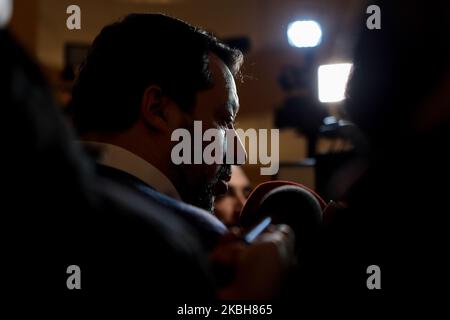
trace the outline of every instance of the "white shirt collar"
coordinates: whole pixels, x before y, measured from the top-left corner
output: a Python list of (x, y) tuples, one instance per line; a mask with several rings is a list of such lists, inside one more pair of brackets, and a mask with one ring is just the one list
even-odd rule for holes
[(112, 144), (89, 141), (81, 141), (82, 145), (98, 148), (100, 152), (100, 156), (97, 160), (98, 163), (107, 166), (123, 171), (138, 178), (152, 187), (157, 191), (178, 200), (182, 199), (172, 183), (161, 171), (145, 160), (131, 152), (121, 147)]

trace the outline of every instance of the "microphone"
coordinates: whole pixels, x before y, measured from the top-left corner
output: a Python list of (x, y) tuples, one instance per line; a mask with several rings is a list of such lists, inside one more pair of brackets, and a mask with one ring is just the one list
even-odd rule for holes
[(323, 210), (326, 206), (325, 201), (313, 191), (302, 185), (297, 183), (285, 181), (271, 181), (259, 185), (252, 193), (241, 211), (240, 222), (244, 230), (248, 230), (267, 218), (270, 217), (272, 224), (286, 224), (293, 229), (296, 237), (296, 249), (299, 250), (308, 246), (313, 242), (322, 224), (323, 216)]

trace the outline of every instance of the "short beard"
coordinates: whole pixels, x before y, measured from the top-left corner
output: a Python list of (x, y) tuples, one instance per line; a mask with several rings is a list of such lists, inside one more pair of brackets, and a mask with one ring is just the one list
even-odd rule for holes
[(214, 193), (214, 188), (219, 181), (230, 175), (231, 171), (231, 167), (228, 165), (221, 165), (217, 173), (212, 181), (203, 183), (198, 187), (194, 191), (190, 203), (195, 206), (199, 207), (213, 214), (214, 214), (214, 202), (215, 198)]
[(213, 213), (214, 207), (214, 202), (215, 198), (213, 192), (215, 184), (219, 181), (215, 177), (214, 181), (207, 183), (202, 184), (198, 191), (194, 194), (192, 203), (193, 205), (201, 208), (211, 213)]

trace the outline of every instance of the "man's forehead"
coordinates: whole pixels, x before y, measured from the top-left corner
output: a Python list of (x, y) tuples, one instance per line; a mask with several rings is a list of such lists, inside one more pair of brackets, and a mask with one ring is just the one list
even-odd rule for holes
[(223, 85), (228, 88), (236, 91), (236, 88), (234, 78), (230, 70), (226, 64), (216, 55), (210, 52), (209, 57), (209, 68), (214, 82), (219, 85)]
[(239, 102), (235, 83), (234, 78), (230, 70), (226, 65), (216, 54), (210, 53), (209, 57), (210, 69), (214, 84), (220, 87), (226, 88), (228, 92), (227, 103), (229, 105), (237, 112), (239, 107)]

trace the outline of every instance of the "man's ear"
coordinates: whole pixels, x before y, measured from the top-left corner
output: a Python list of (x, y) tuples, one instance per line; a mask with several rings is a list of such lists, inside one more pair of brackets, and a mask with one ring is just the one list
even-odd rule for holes
[(141, 115), (147, 126), (155, 130), (160, 131), (168, 131), (167, 114), (167, 109), (166, 111), (168, 100), (164, 96), (160, 87), (156, 85), (152, 85), (147, 87), (143, 95), (141, 103)]

